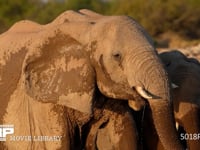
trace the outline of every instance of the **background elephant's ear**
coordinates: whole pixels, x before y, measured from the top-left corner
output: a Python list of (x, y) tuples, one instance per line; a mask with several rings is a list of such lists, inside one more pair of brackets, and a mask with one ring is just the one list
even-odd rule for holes
[(82, 45), (77, 41), (69, 36), (63, 35), (57, 35), (54, 37), (47, 40), (42, 46), (39, 50), (41, 55), (33, 56), (28, 56), (25, 62), (24, 68), (25, 80), (25, 87), (27, 94), (36, 100), (43, 102), (50, 102), (66, 106), (85, 113), (91, 113), (92, 101), (95, 88), (95, 74), (87, 56), (82, 49)]
[(193, 58), (187, 58), (187, 60), (185, 61), (193, 63), (197, 65), (200, 65), (200, 63), (197, 59)]

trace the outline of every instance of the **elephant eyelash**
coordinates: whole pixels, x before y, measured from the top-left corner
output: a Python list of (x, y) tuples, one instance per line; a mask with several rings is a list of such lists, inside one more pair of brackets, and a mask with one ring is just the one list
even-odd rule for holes
[(171, 62), (169, 62), (164, 65), (167, 67), (169, 67), (171, 64)]
[(122, 57), (120, 53), (115, 53), (117, 54), (113, 54), (113, 56), (114, 60), (118, 62), (119, 66), (123, 71), (124, 69), (122, 65)]
[(115, 53), (117, 54), (113, 54), (114, 59), (117, 61), (121, 61), (121, 54), (119, 53)]

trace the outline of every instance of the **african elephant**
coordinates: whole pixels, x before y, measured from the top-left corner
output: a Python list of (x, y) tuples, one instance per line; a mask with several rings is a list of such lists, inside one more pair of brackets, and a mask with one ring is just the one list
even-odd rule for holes
[[(198, 137), (198, 133), (200, 133), (200, 99), (199, 101), (200, 93), (199, 95), (200, 87), (200, 63), (194, 58), (187, 58), (184, 54), (179, 51), (175, 50), (170, 50), (172, 51), (160, 53), (159, 57), (160, 57), (165, 66), (168, 73), (169, 79), (170, 77), (171, 82), (175, 83), (178, 87), (173, 89), (172, 93), (172, 97), (175, 117), (177, 128), (178, 129), (182, 128), (186, 131), (179, 130), (179, 137), (182, 141), (183, 145), (185, 140), (187, 140), (187, 145), (184, 145), (191, 150), (198, 150), (200, 146), (200, 140), (199, 142), (200, 137)], [(160, 149), (158, 150), (164, 149), (162, 145), (159, 141), (159, 139), (154, 126), (151, 114), (151, 109), (147, 106), (145, 111), (144, 118), (143, 129), (144, 127), (143, 135), (144, 133), (144, 142), (146, 146), (145, 149), (149, 149), (151, 150), (156, 149)]]
[[(94, 102), (97, 88), (104, 95), (113, 99), (132, 100), (139, 94), (147, 99), (152, 109), (152, 113), (156, 128), (162, 143), (166, 149), (182, 149), (174, 124), (174, 119), (171, 101), (170, 87), (166, 72), (158, 56), (150, 37), (140, 25), (130, 17), (124, 16), (104, 16), (88, 10), (80, 10), (79, 12), (67, 11), (62, 14), (52, 22), (46, 25), (41, 25), (28, 21), (22, 21), (15, 24), (6, 32), (0, 36), (0, 93), (1, 113), (0, 124), (14, 124), (15, 130), (14, 135), (33, 136), (37, 135), (50, 136), (56, 135), (62, 137), (61, 141), (47, 142), (36, 142), (32, 139), (29, 141), (24, 140), (15, 142), (8, 140), (2, 144), (9, 149), (38, 149), (42, 148), (53, 149), (74, 149), (74, 144), (73, 140), (76, 135), (76, 128), (80, 128), (88, 122), (93, 114), (92, 106)], [(9, 45), (5, 43), (9, 41)]]
[(173, 91), (174, 112), (176, 121), (179, 125), (183, 127), (186, 133), (185, 134), (181, 133), (180, 134), (180, 138), (183, 140), (190, 138), (190, 140), (187, 140), (188, 149), (195, 150), (199, 149), (200, 145), (200, 135), (198, 136), (200, 132), (200, 77), (200, 64), (197, 59), (191, 58), (187, 58), (184, 54), (179, 51), (175, 51), (160, 53), (160, 57), (165, 65), (170, 78), (172, 82), (179, 86), (173, 90)]

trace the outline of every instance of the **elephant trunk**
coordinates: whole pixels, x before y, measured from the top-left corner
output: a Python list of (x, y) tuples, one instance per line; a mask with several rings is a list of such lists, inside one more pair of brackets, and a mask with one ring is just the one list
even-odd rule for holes
[(166, 150), (170, 149), (171, 150), (179, 150), (184, 149), (180, 143), (177, 132), (175, 126), (175, 121), (173, 111), (173, 107), (171, 98), (170, 87), (166, 71), (164, 70), (162, 65), (154, 65), (158, 67), (157, 68), (156, 70), (150, 69), (146, 72), (150, 75), (149, 76), (150, 79), (146, 78), (145, 80), (147, 80), (147, 84), (145, 88), (151, 93), (156, 96), (156, 98), (148, 99), (149, 104), (152, 111), (152, 116), (154, 125), (160, 140), (163, 146)]
[(161, 142), (163, 146), (166, 150), (170, 149), (171, 150), (182, 150), (183, 148), (181, 145), (179, 139), (178, 141), (178, 137), (175, 126), (175, 121), (174, 123), (172, 111), (170, 104), (167, 101), (163, 100), (149, 100), (150, 108), (151, 106), (152, 112), (153, 122), (158, 135)]
[[(152, 111), (152, 115), (154, 124), (160, 140), (163, 146), (166, 150), (170, 149), (179, 150), (183, 149), (183, 148), (178, 138), (178, 135), (175, 126), (175, 122), (173, 112), (173, 108), (171, 99), (170, 88), (168, 78), (163, 66), (156, 54), (151, 54), (156, 52), (154, 51), (143, 51), (142, 54), (142, 59), (143, 61), (134, 62), (137, 66), (136, 65), (134, 70), (136, 70), (138, 74), (134, 74), (136, 78), (128, 79), (129, 84), (142, 87), (148, 93), (153, 96), (151, 98), (147, 98), (148, 101)], [(138, 61), (133, 59), (132, 60), (132, 65), (134, 61)], [(133, 56), (136, 57), (138, 56)]]

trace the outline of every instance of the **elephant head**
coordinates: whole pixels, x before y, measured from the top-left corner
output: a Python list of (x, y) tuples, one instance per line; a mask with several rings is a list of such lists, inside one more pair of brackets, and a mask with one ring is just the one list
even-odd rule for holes
[(111, 98), (128, 100), (135, 99), (136, 91), (143, 97), (147, 99), (152, 109), (153, 119), (160, 138), (166, 149), (181, 149), (174, 125), (170, 93), (170, 87), (167, 75), (154, 47), (151, 38), (139, 24), (131, 18), (126, 16), (103, 16), (87, 10), (82, 10), (79, 12), (70, 11), (63, 14), (50, 24), (46, 25), (41, 32), (46, 33), (55, 29), (55, 34), (47, 39), (43, 39), (43, 43), (32, 44), (30, 48), (34, 49), (28, 53), (24, 62), (23, 69), (25, 76), (21, 83), (25, 83), (25, 88), (29, 96), (39, 101), (46, 102), (51, 102), (69, 107), (87, 114), (92, 114), (92, 103), (97, 89), (104, 95)]
[[(190, 134), (194, 135), (195, 134), (200, 133), (200, 116), (199, 118), (200, 112), (200, 99), (199, 101), (200, 93), (199, 95), (200, 87), (200, 64), (197, 59), (192, 58), (188, 58), (182, 53), (176, 50), (173, 50), (173, 51), (161, 53), (160, 57), (165, 65), (170, 78), (178, 87), (174, 89), (173, 90), (173, 96), (174, 108), (175, 118), (177, 123), (184, 128), (186, 134)], [(188, 140), (185, 138), (185, 134), (181, 133), (180, 138), (183, 140), (187, 140), (188, 148), (194, 150), (195, 150), (199, 149), (200, 145), (200, 144), (199, 140), (191, 140), (193, 139)]]

